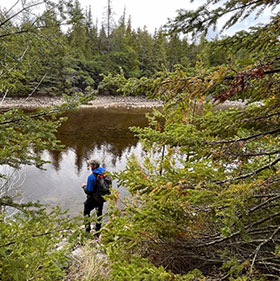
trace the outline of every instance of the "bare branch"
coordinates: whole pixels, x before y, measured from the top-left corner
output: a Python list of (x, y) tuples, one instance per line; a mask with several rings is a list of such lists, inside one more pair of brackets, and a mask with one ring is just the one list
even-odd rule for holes
[(234, 153), (227, 152), (228, 155), (236, 156), (245, 157), (250, 157), (263, 156), (267, 156), (274, 155), (280, 153), (280, 150), (275, 150), (277, 151), (272, 151), (270, 152), (266, 151), (255, 153), (247, 153), (243, 154), (239, 153), (235, 153), (233, 152)]
[(257, 210), (270, 203), (271, 202), (272, 202), (280, 198), (280, 195), (276, 195), (278, 196), (273, 197), (258, 205), (248, 211), (248, 213), (251, 213)]
[[(271, 241), (278, 232), (279, 230), (280, 232), (280, 225), (272, 234), (271, 236), (260, 244), (259, 244), (254, 253), (254, 256), (251, 264), (250, 271), (250, 275), (251, 275), (253, 271), (253, 267), (256, 260), (258, 254), (262, 246), (266, 244)], [(279, 271), (280, 273), (280, 270)]]
[(3, 97), (0, 103), (0, 104), (4, 104), (3, 103), (10, 89), (8, 88), (7, 88)]
[(44, 75), (36, 86), (28, 96), (25, 100), (27, 101), (39, 87), (45, 78), (47, 74), (46, 72)]
[(44, 1), (36, 3), (32, 4), (28, 5), (30, 6), (24, 7), (20, 10), (6, 19), (2, 22), (0, 24), (0, 28), (14, 18), (23, 12), (29, 9), (42, 4), (45, 2)]
[(21, 0), (17, 0), (11, 7), (12, 8), (8, 8), (10, 9), (6, 12), (5, 17), (8, 16), (8, 15), (12, 10), (19, 2)]

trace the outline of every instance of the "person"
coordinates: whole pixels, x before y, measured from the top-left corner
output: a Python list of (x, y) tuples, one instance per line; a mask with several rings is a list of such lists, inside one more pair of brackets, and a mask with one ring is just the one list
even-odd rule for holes
[[(93, 209), (96, 209), (97, 211), (96, 233), (95, 236), (99, 238), (101, 226), (101, 218), (103, 209), (103, 205), (105, 201), (102, 196), (98, 193), (98, 190), (96, 184), (96, 178), (97, 174), (101, 174), (105, 172), (104, 168), (100, 167), (100, 162), (96, 159), (92, 159), (87, 161), (88, 166), (89, 166), (92, 171), (92, 173), (88, 176), (87, 183), (88, 184), (82, 184), (82, 188), (88, 197), (84, 203), (84, 216), (86, 216), (90, 217), (90, 214)], [(85, 224), (86, 232), (90, 232), (91, 228), (90, 222), (89, 222)]]

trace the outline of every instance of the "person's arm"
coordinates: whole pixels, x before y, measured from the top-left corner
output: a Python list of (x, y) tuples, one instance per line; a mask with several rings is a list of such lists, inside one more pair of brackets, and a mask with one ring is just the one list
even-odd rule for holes
[(87, 195), (92, 195), (94, 190), (96, 180), (95, 179), (94, 175), (92, 174), (88, 177), (87, 184), (82, 184), (82, 187), (84, 191)]

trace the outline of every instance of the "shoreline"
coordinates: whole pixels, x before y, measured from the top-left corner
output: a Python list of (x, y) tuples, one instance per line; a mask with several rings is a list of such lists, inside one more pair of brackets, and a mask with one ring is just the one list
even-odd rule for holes
[[(89, 107), (98, 108), (120, 107), (133, 108), (145, 108), (160, 107), (164, 104), (158, 100), (150, 100), (144, 97), (120, 96), (97, 96), (96, 98), (85, 105), (80, 105), (79, 108)], [(20, 98), (16, 98), (6, 97), (4, 101), (0, 105), (0, 109), (19, 108), (33, 109), (38, 108), (43, 108), (51, 106), (57, 106), (62, 104), (66, 101), (59, 97), (42, 97)]]

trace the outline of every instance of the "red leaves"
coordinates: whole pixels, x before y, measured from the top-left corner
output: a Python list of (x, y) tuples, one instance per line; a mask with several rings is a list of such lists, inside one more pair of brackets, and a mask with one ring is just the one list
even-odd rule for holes
[(229, 89), (225, 92), (217, 94), (214, 98), (214, 102), (219, 101), (217, 102), (222, 103), (224, 102), (233, 96), (243, 91), (244, 90), (246, 85), (248, 85), (249, 81), (255, 79), (261, 79), (263, 78), (265, 74), (265, 70), (271, 69), (270, 68), (270, 66), (266, 65), (260, 67), (238, 73), (233, 79), (233, 80), (230, 84), (230, 85)]

